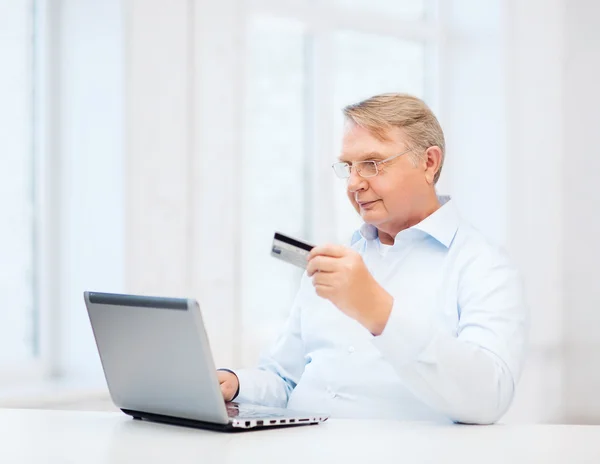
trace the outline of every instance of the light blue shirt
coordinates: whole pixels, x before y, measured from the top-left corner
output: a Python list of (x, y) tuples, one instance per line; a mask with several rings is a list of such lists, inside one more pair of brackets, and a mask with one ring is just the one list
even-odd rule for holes
[(518, 275), (505, 254), (459, 217), (449, 197), (440, 197), (443, 206), (420, 223), (397, 234), (393, 247), (380, 244), (376, 227), (366, 224), (352, 237), (351, 248), (359, 252), (372, 275), (394, 298), (392, 313), (382, 334), (375, 337), (364, 327), (337, 309), (332, 303), (316, 294), (310, 278), (304, 275), (289, 317), (277, 342), (262, 359), (258, 368), (236, 370), (241, 385), (237, 401), (329, 414), (333, 417), (390, 418), (406, 420), (449, 421), (468, 423), (491, 423), (497, 421), (507, 410), (511, 403), (524, 359), (528, 321)]

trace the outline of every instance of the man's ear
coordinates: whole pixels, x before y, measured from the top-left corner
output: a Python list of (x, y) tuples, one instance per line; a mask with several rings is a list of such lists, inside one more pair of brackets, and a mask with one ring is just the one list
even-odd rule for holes
[(427, 149), (424, 154), (424, 171), (427, 182), (433, 186), (436, 173), (439, 171), (441, 163), (442, 157), (441, 149), (437, 146), (432, 146)]

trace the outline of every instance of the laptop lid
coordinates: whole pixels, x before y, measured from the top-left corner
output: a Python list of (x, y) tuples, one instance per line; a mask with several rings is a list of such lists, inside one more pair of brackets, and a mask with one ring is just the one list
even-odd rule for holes
[(184, 299), (90, 292), (85, 292), (84, 297), (93, 332), (111, 397), (116, 406), (122, 409), (222, 424), (227, 424), (229, 420), (218, 382), (215, 368), (198, 303), (192, 299)]

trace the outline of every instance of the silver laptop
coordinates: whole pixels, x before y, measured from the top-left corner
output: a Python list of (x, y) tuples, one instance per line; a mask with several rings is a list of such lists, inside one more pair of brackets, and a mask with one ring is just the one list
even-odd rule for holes
[(84, 298), (111, 397), (117, 407), (135, 418), (224, 431), (239, 431), (252, 429), (316, 424), (327, 419), (326, 415), (305, 413), (283, 409), (224, 402), (198, 304), (195, 300), (92, 292), (84, 292)]

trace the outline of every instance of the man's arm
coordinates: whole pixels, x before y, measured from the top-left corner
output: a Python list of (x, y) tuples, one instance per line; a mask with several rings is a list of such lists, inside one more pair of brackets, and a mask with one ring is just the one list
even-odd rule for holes
[(485, 256), (478, 256), (466, 267), (460, 279), (458, 293), (459, 319), (456, 334), (450, 334), (436, 327), (418, 307), (418, 302), (402, 301), (400, 295), (395, 301), (383, 333), (374, 339), (374, 343), (395, 368), (407, 387), (424, 402), (456, 422), (479, 424), (494, 423), (506, 412), (512, 400), (524, 357), (528, 320), (518, 276), (500, 253), (491, 252)]
[(278, 339), (268, 352), (261, 358), (258, 368), (236, 370), (235, 373), (239, 380), (239, 395), (233, 399), (237, 401), (258, 404), (275, 407), (286, 407), (289, 396), (297, 384), (305, 368), (304, 347), (301, 336), (301, 326), (300, 322), (302, 291), (305, 279), (303, 278), (300, 291), (296, 297), (290, 314)]

